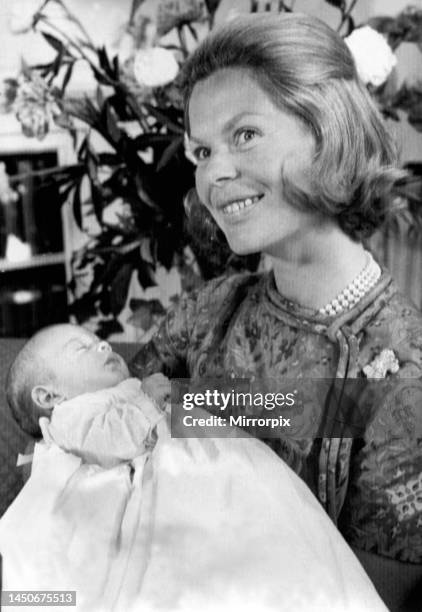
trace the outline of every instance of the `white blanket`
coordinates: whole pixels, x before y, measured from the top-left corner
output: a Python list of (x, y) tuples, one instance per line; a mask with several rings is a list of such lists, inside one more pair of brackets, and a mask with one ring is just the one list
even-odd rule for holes
[(85, 463), (81, 453), (65, 452), (53, 441), (36, 445), (31, 477), (0, 522), (0, 551), (3, 556), (4, 575), (3, 588), (7, 590), (77, 590), (77, 610), (90, 611), (141, 612), (230, 612), (240, 609), (244, 612), (296, 611), (373, 612), (386, 610), (357, 560), (305, 484), (265, 444), (253, 439), (171, 439), (167, 419), (157, 419), (158, 440), (155, 446), (141, 445), (137, 456), (108, 467)]

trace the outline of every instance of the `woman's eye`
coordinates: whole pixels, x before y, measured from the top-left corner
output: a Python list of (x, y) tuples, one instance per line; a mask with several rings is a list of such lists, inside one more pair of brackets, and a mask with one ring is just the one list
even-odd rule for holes
[(193, 150), (193, 154), (194, 156), (197, 161), (203, 161), (203, 160), (208, 158), (209, 156), (209, 149), (208, 149), (204, 147), (198, 147)]
[(235, 140), (236, 138), (236, 144), (241, 144), (239, 145), (245, 144), (251, 141), (256, 137), (257, 133), (254, 129), (247, 128), (243, 128), (237, 132), (236, 135)]

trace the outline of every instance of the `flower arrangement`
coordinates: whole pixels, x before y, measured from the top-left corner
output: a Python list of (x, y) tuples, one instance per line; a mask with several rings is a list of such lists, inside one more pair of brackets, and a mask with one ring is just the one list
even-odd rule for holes
[[(259, 256), (240, 258), (231, 253), (224, 237), (203, 207), (199, 219), (197, 206), (187, 218), (185, 211), (193, 197), (194, 169), (184, 133), (182, 99), (178, 80), (181, 66), (193, 47), (212, 28), (220, 0), (158, 0), (154, 2), (133, 0), (127, 25), (115, 54), (94, 44), (83, 25), (62, 0), (45, 0), (14, 24), (15, 32), (38, 31), (55, 51), (55, 59), (43, 65), (24, 66), (19, 81), (14, 109), (26, 135), (43, 138), (54, 121), (73, 135), (77, 157), (77, 164), (43, 172), (43, 180), (57, 184), (63, 202), (71, 199), (75, 220), (88, 237), (86, 246), (74, 254), (72, 263), (74, 274), (70, 287), (74, 295), (72, 310), (80, 323), (100, 313), (101, 319), (97, 333), (104, 337), (122, 328), (117, 318), (126, 303), (129, 286), (134, 272), (142, 288), (154, 287), (158, 267), (182, 269), (182, 287), (189, 288), (200, 281), (235, 268), (256, 268)], [(354, 23), (353, 12), (357, 0), (325, 0), (339, 10), (339, 28), (354, 56), (360, 76), (374, 94), (386, 116), (398, 120), (397, 110), (404, 110), (413, 126), (421, 131), (422, 88), (405, 86), (392, 93), (388, 87), (388, 77), (396, 62), (394, 52), (402, 41), (409, 41), (419, 45), (422, 41), (422, 11), (408, 8), (395, 18), (378, 18), (360, 27)], [(89, 65), (97, 84), (96, 96), (73, 98), (66, 94), (75, 66), (79, 61)], [(145, 312), (141, 324), (145, 329), (164, 313), (164, 306), (156, 299), (147, 301), (135, 301), (130, 305)], [(94, 135), (101, 136), (108, 146), (107, 152), (97, 150)], [(85, 292), (78, 292), (76, 280), (85, 274), (88, 279)], [(285, 2), (277, 2), (277, 11), (290, 11), (294, 8)], [(83, 186), (89, 183), (89, 203), (83, 197)], [(250, 11), (260, 10), (260, 2), (250, 2)], [(96, 231), (90, 230), (89, 218), (96, 220)], [(175, 43), (164, 43), (170, 33)], [(414, 182), (409, 197), (416, 198)], [(207, 229), (212, 228), (211, 239)]]
[[(194, 166), (185, 155), (182, 101), (177, 81), (180, 66), (188, 53), (185, 29), (195, 38), (195, 24), (208, 26), (219, 3), (187, 0), (176, 3), (160, 2), (155, 16), (143, 11), (143, 2), (133, 1), (130, 19), (115, 57), (105, 47), (97, 48), (82, 25), (61, 0), (45, 0), (32, 15), (23, 15), (23, 20), (14, 26), (21, 33), (31, 28), (39, 32), (54, 50), (57, 56), (48, 64), (23, 67), (13, 108), (26, 136), (43, 139), (54, 122), (68, 130), (74, 138), (78, 162), (72, 165), (43, 172), (43, 183), (52, 182), (57, 185), (63, 202), (71, 198), (75, 221), (87, 235), (86, 246), (74, 253), (72, 264), (74, 276), (70, 285), (74, 298), (71, 308), (80, 323), (99, 315), (98, 334), (104, 336), (123, 329), (117, 319), (126, 302), (129, 286), (134, 272), (142, 288), (147, 289), (157, 284), (157, 267), (180, 269), (183, 289), (223, 271), (227, 265), (239, 266), (252, 261), (232, 255), (222, 239), (220, 249), (210, 258), (203, 257), (199, 248), (200, 242), (190, 231), (185, 218), (183, 202), (185, 195), (194, 184)], [(97, 83), (96, 97), (73, 98), (66, 94), (76, 63), (83, 61), (89, 65)], [(146, 311), (143, 318), (136, 317), (137, 322), (147, 327), (163, 314), (164, 308), (158, 299), (134, 300), (131, 307)], [(158, 44), (159, 37), (176, 30), (179, 44), (168, 48)], [(99, 151), (94, 141), (99, 135), (107, 144), (107, 152)], [(83, 194), (88, 181), (90, 194), (87, 201)]]

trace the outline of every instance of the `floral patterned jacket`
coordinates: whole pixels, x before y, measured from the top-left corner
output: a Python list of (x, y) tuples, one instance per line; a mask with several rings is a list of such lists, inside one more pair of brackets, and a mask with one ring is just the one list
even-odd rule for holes
[[(237, 275), (215, 279), (182, 299), (169, 313), (154, 338), (139, 351), (131, 365), (132, 374), (142, 377), (156, 371), (162, 371), (169, 377), (188, 377), (195, 379), (227, 376), (307, 379), (356, 380), (365, 383), (366, 373), (377, 370), (385, 348), (397, 367), (385, 368), (386, 378), (372, 388), (370, 384), (360, 395), (357, 407), (364, 427), (356, 437), (339, 429), (327, 431), (323, 422), (320, 436), (309, 439), (278, 438), (266, 441), (309, 485), (350, 544), (358, 548), (402, 561), (422, 564), (422, 385), (419, 380), (422, 375), (422, 316), (398, 290), (387, 271), (384, 270), (379, 282), (354, 308), (335, 317), (325, 317), (286, 299), (277, 290), (272, 272)], [(330, 411), (336, 416), (341, 404), (325, 401), (321, 413), (323, 421)]]

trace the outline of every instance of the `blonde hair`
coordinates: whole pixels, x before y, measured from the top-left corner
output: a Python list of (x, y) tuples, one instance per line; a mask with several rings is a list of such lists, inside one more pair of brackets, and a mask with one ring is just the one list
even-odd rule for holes
[(196, 50), (185, 65), (183, 76), (186, 126), (189, 132), (189, 100), (196, 83), (208, 77), (218, 70), (230, 68), (245, 68), (278, 107), (300, 119), (315, 137), (316, 146), (311, 171), (311, 186), (308, 192), (290, 180), (287, 174), (282, 175), (285, 198), (294, 206), (336, 219), (342, 230), (356, 240), (369, 236), (382, 224), (388, 214), (396, 209), (391, 195), (393, 184), (407, 175), (399, 168), (397, 151), (383, 119), (365, 86), (360, 82), (352, 55), (341, 37), (322, 21), (304, 14), (292, 13), (277, 15), (245, 15), (224, 25), (210, 35)]

